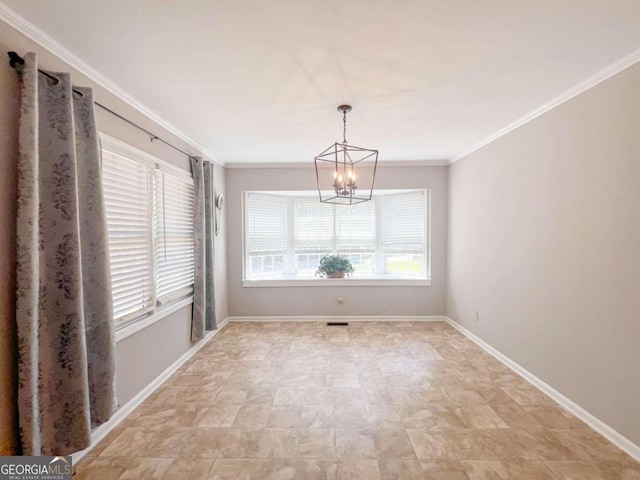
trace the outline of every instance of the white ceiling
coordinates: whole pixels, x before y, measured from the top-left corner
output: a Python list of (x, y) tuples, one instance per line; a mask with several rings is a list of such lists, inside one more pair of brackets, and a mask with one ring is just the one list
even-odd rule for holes
[(228, 163), (307, 162), (341, 136), (341, 119), (335, 106), (349, 102), (355, 109), (348, 117), (348, 141), (354, 145), (380, 149), (380, 160), (397, 161), (450, 159), (615, 62), (640, 49), (640, 1), (636, 0), (221, 0), (187, 0), (176, 2), (149, 0), (88, 1), (84, 0), (2, 0), (5, 4), (215, 155), (216, 159)]

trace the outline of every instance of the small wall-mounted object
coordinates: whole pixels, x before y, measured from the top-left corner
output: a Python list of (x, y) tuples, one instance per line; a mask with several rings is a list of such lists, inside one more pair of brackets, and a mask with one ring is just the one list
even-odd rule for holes
[(215, 199), (215, 215), (214, 213), (215, 221), (215, 236), (218, 236), (220, 229), (220, 220), (219, 216), (222, 210), (224, 202), (224, 195), (220, 192)]

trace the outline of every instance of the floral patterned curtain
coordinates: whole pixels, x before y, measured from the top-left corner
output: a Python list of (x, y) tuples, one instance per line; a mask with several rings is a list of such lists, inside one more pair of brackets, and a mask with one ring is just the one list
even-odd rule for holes
[(215, 197), (213, 189), (213, 165), (209, 162), (203, 162), (201, 158), (192, 157), (191, 161), (194, 183), (194, 223), (195, 245), (195, 265), (194, 298), (191, 337), (192, 343), (204, 338), (205, 330), (212, 330), (217, 328), (215, 313), (214, 274), (214, 219)]
[(206, 295), (205, 326), (206, 330), (212, 330), (217, 329), (217, 323), (215, 310), (214, 271), (214, 263), (215, 217), (215, 196), (213, 180), (213, 176), (214, 164), (210, 162), (204, 162), (204, 182), (205, 192), (204, 196), (205, 204), (205, 269)]
[(18, 342), (18, 403), (20, 435), (23, 455), (64, 455), (86, 448), (91, 442), (91, 428), (107, 421), (116, 409), (114, 352), (115, 348), (113, 327), (105, 215), (101, 188), (100, 152), (90, 89), (75, 88), (80, 94), (73, 93), (69, 75), (56, 73), (54, 81), (38, 73), (36, 54), (28, 53), (21, 71), (21, 110), (19, 140), (17, 244), (17, 297), (16, 311)]

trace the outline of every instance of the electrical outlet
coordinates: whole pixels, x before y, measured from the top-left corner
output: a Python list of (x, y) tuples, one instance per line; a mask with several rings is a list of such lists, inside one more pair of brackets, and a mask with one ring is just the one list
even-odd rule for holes
[(345, 301), (344, 297), (337, 297), (337, 303), (340, 304), (344, 304), (344, 299)]
[(476, 312), (474, 314), (474, 320), (477, 322), (479, 322), (479, 314), (480, 313)]

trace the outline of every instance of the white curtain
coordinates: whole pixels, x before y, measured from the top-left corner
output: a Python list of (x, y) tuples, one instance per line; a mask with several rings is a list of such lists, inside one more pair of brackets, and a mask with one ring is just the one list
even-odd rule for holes
[(90, 443), (91, 428), (108, 420), (116, 408), (113, 328), (106, 228), (100, 169), (100, 152), (90, 89), (75, 87), (80, 94), (73, 93), (69, 74), (54, 73), (55, 81), (38, 73), (36, 54), (28, 53), (21, 71), (21, 110), (19, 140), (17, 244), (17, 291), (16, 306), (19, 374), (18, 391), (19, 428), (23, 455), (64, 455), (86, 448)]
[(194, 299), (191, 338), (192, 342), (198, 341), (204, 337), (205, 331), (216, 329), (214, 279), (214, 220), (215, 198), (213, 182), (213, 173), (214, 165), (209, 162), (203, 162), (201, 158), (192, 157), (191, 161), (194, 183), (194, 218), (195, 254)]

